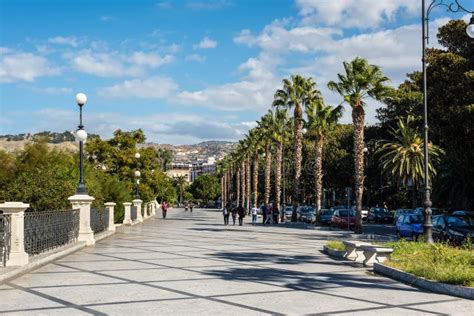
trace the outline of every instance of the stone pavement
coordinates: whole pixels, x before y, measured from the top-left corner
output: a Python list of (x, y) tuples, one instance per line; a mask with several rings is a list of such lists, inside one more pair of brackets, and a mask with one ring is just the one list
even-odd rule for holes
[(183, 210), (171, 209), (166, 220), (157, 217), (133, 227), (120, 227), (116, 234), (98, 243), (0, 286), (0, 314), (60, 314), (73, 315), (77, 314), (182, 315), (320, 314), (362, 314), (371, 315), (444, 314), (474, 315), (474, 302), (458, 298), (425, 292), (382, 277), (372, 275), (369, 271), (346, 262), (330, 259), (320, 252), (324, 243), (333, 232), (280, 227), (250, 226), (246, 217), (246, 225), (223, 227), (220, 211), (195, 209), (192, 214)]

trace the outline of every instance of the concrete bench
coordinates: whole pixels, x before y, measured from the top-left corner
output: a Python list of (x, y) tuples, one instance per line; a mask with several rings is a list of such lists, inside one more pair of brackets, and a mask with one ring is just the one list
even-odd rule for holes
[(382, 263), (387, 260), (390, 259), (390, 256), (394, 249), (381, 246), (371, 245), (362, 245), (361, 248), (365, 257), (364, 264), (365, 266), (369, 266), (369, 267), (373, 266), (375, 262)]
[(361, 246), (366, 245), (370, 245), (370, 244), (366, 242), (356, 241), (343, 241), (344, 246), (345, 245), (346, 249), (346, 253), (345, 258), (349, 260), (361, 262), (365, 259), (363, 252), (361, 249)]

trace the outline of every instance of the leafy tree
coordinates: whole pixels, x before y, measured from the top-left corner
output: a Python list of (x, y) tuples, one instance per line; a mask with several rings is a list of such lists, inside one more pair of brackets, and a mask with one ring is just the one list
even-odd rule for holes
[(352, 116), (354, 128), (354, 164), (355, 170), (354, 174), (355, 182), (356, 214), (355, 233), (362, 233), (362, 218), (361, 214), (364, 183), (364, 136), (365, 112), (364, 108), (367, 98), (372, 98), (380, 101), (386, 98), (391, 90), (386, 84), (389, 80), (382, 72), (378, 66), (370, 65), (367, 60), (358, 57), (350, 62), (343, 62), (345, 74), (338, 74), (339, 80), (336, 82), (331, 80), (328, 84), (329, 89), (337, 92), (343, 97), (343, 101), (349, 104), (352, 109)]
[(215, 200), (219, 197), (220, 191), (220, 187), (218, 178), (214, 175), (210, 174), (200, 174), (197, 178), (191, 185), (189, 190), (195, 198), (208, 202), (208, 201)]

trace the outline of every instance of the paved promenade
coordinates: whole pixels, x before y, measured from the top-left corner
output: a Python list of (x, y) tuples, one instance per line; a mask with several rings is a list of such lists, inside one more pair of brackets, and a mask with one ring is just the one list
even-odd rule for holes
[(0, 286), (0, 314), (51, 314), (74, 315), (78, 314), (181, 315), (323, 314), (399, 315), (420, 314), (437, 314), (474, 315), (474, 302), (453, 297), (426, 292), (400, 284), (389, 279), (372, 275), (368, 270), (354, 267), (346, 262), (329, 259), (320, 251), (331, 232), (280, 227), (246, 226), (224, 227), (221, 223), (222, 217), (218, 211), (197, 209), (191, 214), (182, 210), (170, 210), (168, 219), (154, 218), (136, 226), (119, 228), (116, 234), (98, 243)]

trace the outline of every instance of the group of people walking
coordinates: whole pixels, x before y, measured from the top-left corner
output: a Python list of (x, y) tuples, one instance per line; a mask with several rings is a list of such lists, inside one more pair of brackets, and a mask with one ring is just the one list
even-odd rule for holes
[[(225, 226), (229, 225), (229, 217), (232, 217), (232, 225), (236, 226), (235, 225), (238, 214), (238, 220), (239, 226), (243, 226), (243, 220), (246, 214), (246, 211), (241, 202), (236, 206), (229, 202), (227, 202), (223, 209), (222, 213), (224, 218), (224, 224)], [(272, 204), (262, 204), (261, 208), (263, 217), (262, 225), (270, 224), (274, 224), (278, 223), (279, 214), (278, 210), (274, 211)], [(252, 225), (257, 225), (257, 220), (259, 208), (255, 204), (250, 211), (250, 215), (252, 216)]]
[(231, 215), (233, 223), (234, 227), (235, 225), (238, 214), (238, 220), (239, 226), (243, 226), (243, 220), (246, 214), (245, 215), (246, 212), (244, 208), (241, 203), (236, 207), (232, 207), (231, 203), (229, 201), (225, 206), (223, 210), (224, 221), (224, 225), (228, 226), (229, 222), (229, 218)]

